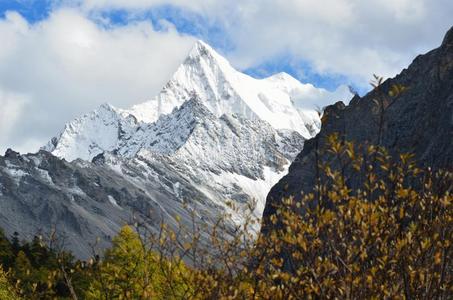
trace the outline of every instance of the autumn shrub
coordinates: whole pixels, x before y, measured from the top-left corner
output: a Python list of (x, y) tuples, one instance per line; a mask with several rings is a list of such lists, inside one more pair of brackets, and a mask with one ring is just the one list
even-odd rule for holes
[(13, 287), (8, 280), (7, 275), (0, 266), (0, 300), (18, 300), (20, 299), (16, 293)]
[(229, 214), (221, 215), (214, 224), (204, 224), (197, 219), (195, 209), (191, 208), (192, 224), (170, 227), (164, 223), (154, 231), (137, 222), (123, 228), (113, 240), (111, 248), (87, 263), (73, 263), (69, 258), (65, 264), (60, 254), (48, 252), (38, 247), (30, 252), (30, 244), (10, 253), (11, 244), (2, 246), (5, 257), (1, 258), (11, 265), (11, 273), (24, 295), (31, 295), (35, 299), (294, 299), (450, 299), (453, 292), (452, 240), (453, 236), (453, 176), (451, 172), (420, 167), (412, 155), (391, 153), (383, 148), (369, 144), (356, 145), (343, 139), (339, 133), (327, 137), (326, 146), (317, 165), (319, 171), (312, 191), (283, 200), (275, 209), (275, 214), (267, 217), (263, 234), (252, 231), (258, 221), (252, 217), (253, 206), (242, 223), (233, 223)]
[(300, 200), (286, 199), (271, 218), (274, 227), (258, 248), (264, 248), (267, 256), (273, 258), (258, 266), (266, 274), (262, 279), (266, 282), (258, 298), (275, 298), (269, 291), (273, 289), (279, 298), (291, 299), (305, 298), (374, 299), (448, 299), (453, 293), (452, 241), (453, 237), (453, 205), (451, 192), (453, 185), (452, 173), (418, 168), (412, 156), (407, 154), (391, 155), (384, 149), (372, 146), (357, 148), (351, 143), (340, 140), (337, 134), (329, 137), (328, 150), (332, 160), (320, 167), (322, 171), (314, 192), (302, 196)]
[[(112, 259), (111, 250), (107, 251), (104, 263), (112, 263), (123, 275), (117, 275), (118, 284), (129, 285), (121, 291), (134, 290), (140, 294), (126, 293), (118, 299), (262, 299), (448, 299), (453, 293), (452, 239), (453, 235), (453, 206), (451, 193), (453, 178), (451, 173), (419, 168), (410, 154), (391, 155), (383, 148), (372, 146), (355, 147), (352, 143), (341, 140), (337, 134), (328, 138), (328, 149), (320, 166), (321, 172), (313, 191), (296, 198), (285, 199), (268, 221), (266, 235), (257, 236), (250, 230), (256, 221), (249, 217), (242, 224), (231, 225), (228, 215), (224, 215), (211, 227), (200, 227), (196, 224), (189, 229), (181, 225), (175, 229), (163, 225), (158, 234), (140, 235), (131, 233), (135, 242), (127, 242), (130, 248), (133, 244), (136, 250), (120, 250), (123, 254)], [(140, 247), (146, 244), (152, 252), (152, 263), (147, 266), (150, 273), (144, 276), (142, 263), (148, 261)], [(150, 293), (143, 293), (144, 280), (152, 274)], [(116, 239), (112, 249), (120, 249)], [(137, 279), (137, 288), (131, 287)], [(133, 264), (126, 268), (121, 264)]]

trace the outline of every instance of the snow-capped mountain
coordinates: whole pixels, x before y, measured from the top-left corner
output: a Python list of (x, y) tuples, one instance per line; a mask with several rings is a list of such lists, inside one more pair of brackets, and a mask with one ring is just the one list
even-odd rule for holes
[[(292, 102), (295, 94), (299, 90), (305, 88), (302, 84), (290, 76), (283, 73), (266, 79), (258, 80), (235, 70), (226, 59), (221, 56), (205, 43), (198, 41), (186, 59), (157, 97), (144, 105), (138, 105), (132, 109), (132, 113), (139, 111), (146, 112), (144, 116), (140, 118), (145, 121), (154, 121), (159, 115), (169, 113), (174, 107), (178, 106), (191, 97), (191, 93), (196, 93), (204, 104), (217, 116), (234, 113), (242, 115), (249, 119), (260, 119), (268, 122), (276, 129), (293, 129), (309, 139), (319, 127), (319, 120), (316, 112), (312, 110), (303, 111), (296, 108)], [(157, 110), (153, 115), (145, 111), (147, 107), (154, 108), (157, 100)]]
[[(170, 80), (155, 98), (126, 110), (115, 108), (107, 104), (67, 124), (61, 134), (50, 141), (43, 149), (69, 161), (76, 159), (90, 160), (106, 151), (124, 158), (144, 157), (151, 161), (158, 154), (172, 159), (174, 164), (186, 171), (185, 176), (190, 177), (195, 173), (197, 178), (207, 177), (208, 186), (222, 182), (224, 190), (229, 190), (231, 185), (238, 187), (244, 195), (253, 196), (258, 202), (257, 216), (260, 216), (267, 190), (283, 175), (286, 167), (302, 148), (303, 140), (311, 137), (319, 131), (320, 121), (317, 110), (297, 107), (294, 102), (302, 103), (304, 93), (310, 97), (312, 85), (304, 85), (284, 72), (264, 79), (255, 79), (234, 69), (227, 60), (202, 41), (198, 41)], [(214, 201), (224, 202), (230, 195), (216, 193)], [(307, 99), (306, 108), (312, 99)]]
[(321, 123), (315, 106), (322, 106), (328, 98), (330, 103), (350, 97), (349, 91), (343, 87), (332, 93), (322, 89), (317, 89), (310, 84), (303, 84), (286, 73), (280, 73), (264, 79), (255, 79), (234, 69), (227, 60), (202, 41), (198, 41), (190, 52), (188, 56), (156, 97), (146, 102), (136, 105), (129, 109), (118, 109), (106, 104), (91, 112), (67, 124), (59, 136), (52, 139), (43, 149), (69, 161), (79, 158), (88, 160), (105, 151), (113, 151), (121, 144), (129, 132), (141, 126), (145, 123), (154, 123), (160, 116), (168, 114), (188, 100), (195, 94), (206, 107), (216, 116), (236, 114), (251, 120), (262, 120), (268, 122), (274, 129), (286, 129), (296, 131), (306, 139), (313, 137), (319, 130)]
[[(68, 123), (60, 134), (52, 139), (39, 153), (22, 156), (10, 150), (0, 161), (0, 216), (0, 226), (11, 232), (17, 231), (29, 236), (38, 228), (44, 229), (56, 224), (68, 238), (69, 247), (79, 256), (89, 256), (89, 244), (99, 237), (103, 245), (107, 245), (110, 237), (124, 224), (138, 217), (151, 229), (156, 229), (161, 219), (170, 224), (176, 224), (175, 218), (179, 215), (183, 224), (190, 225), (191, 217), (186, 208), (196, 212), (198, 220), (210, 225), (218, 214), (230, 213), (232, 222), (241, 224), (245, 216), (244, 208), (254, 204), (253, 215), (261, 217), (268, 191), (286, 172), (287, 168), (302, 148), (305, 139), (319, 132), (320, 121), (316, 111), (309, 108), (313, 100), (330, 95), (335, 102), (338, 93), (332, 94), (301, 83), (284, 73), (258, 80), (237, 71), (221, 56), (203, 42), (198, 42), (171, 79), (157, 96), (149, 101), (127, 109), (119, 109), (106, 104)], [(229, 202), (239, 209), (233, 211)], [(304, 105), (303, 95), (308, 99)]]

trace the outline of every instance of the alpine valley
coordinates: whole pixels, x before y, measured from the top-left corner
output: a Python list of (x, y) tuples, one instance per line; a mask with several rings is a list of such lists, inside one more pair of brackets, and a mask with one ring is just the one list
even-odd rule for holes
[(22, 155), (9, 149), (0, 160), (0, 226), (10, 235), (17, 231), (22, 238), (30, 238), (39, 233), (47, 234), (54, 229), (64, 238), (65, 246), (81, 259), (92, 255), (92, 245), (97, 239), (99, 248), (106, 248), (112, 238), (124, 224), (139, 220), (152, 230), (158, 230), (161, 221), (175, 226), (178, 218), (185, 225), (192, 223), (192, 213), (199, 220), (209, 225), (221, 214), (231, 214), (231, 222), (237, 224), (244, 222), (247, 207), (252, 207), (253, 215), (260, 220), (264, 209), (267, 193), (286, 173), (289, 165), (302, 150), (305, 140), (313, 137), (319, 132), (321, 123), (315, 104), (349, 99), (351, 95), (345, 86), (331, 92), (298, 81), (284, 72), (264, 79), (255, 79), (234, 69), (228, 61), (203, 42), (198, 41), (172, 77), (157, 96), (146, 102), (127, 109), (119, 109), (106, 104), (66, 124), (63, 130), (37, 153)]

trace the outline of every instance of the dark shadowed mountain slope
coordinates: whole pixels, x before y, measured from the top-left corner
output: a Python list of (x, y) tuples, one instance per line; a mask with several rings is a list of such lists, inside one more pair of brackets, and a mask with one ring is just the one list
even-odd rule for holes
[[(380, 144), (394, 153), (413, 153), (420, 164), (437, 168), (452, 169), (453, 163), (453, 26), (447, 33), (440, 47), (416, 58), (410, 66), (393, 79), (386, 80), (380, 87), (382, 94), (388, 94), (392, 85), (403, 85), (407, 89), (395, 99), (390, 99), (395, 103), (388, 107), (385, 116)], [(347, 107), (340, 102), (326, 108), (324, 121), (320, 133), (314, 138), (306, 142), (303, 150), (289, 168), (289, 174), (280, 180), (278, 184), (274, 186), (268, 195), (264, 215), (265, 219), (275, 212), (275, 206), (281, 204), (281, 199), (291, 196), (297, 197), (303, 192), (309, 192), (313, 189), (315, 178), (315, 158), (316, 148), (321, 149), (326, 148), (327, 137), (333, 133), (337, 133), (346, 139), (359, 144), (367, 143), (378, 144), (379, 116), (376, 112), (374, 99), (378, 96), (375, 90), (363, 97), (355, 96)], [(355, 176), (349, 173), (349, 177)]]

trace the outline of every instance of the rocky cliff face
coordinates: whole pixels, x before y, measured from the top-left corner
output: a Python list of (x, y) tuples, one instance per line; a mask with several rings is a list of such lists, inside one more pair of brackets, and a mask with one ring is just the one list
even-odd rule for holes
[[(380, 144), (394, 153), (413, 153), (420, 164), (437, 168), (453, 169), (453, 27), (446, 35), (440, 47), (416, 58), (408, 68), (403, 70), (396, 78), (386, 80), (381, 87), (382, 93), (387, 94), (392, 85), (401, 85), (407, 88), (394, 102), (386, 111)], [(347, 107), (340, 102), (326, 108), (324, 121), (320, 133), (314, 138), (306, 141), (304, 148), (289, 168), (289, 173), (274, 186), (268, 195), (264, 215), (265, 219), (275, 212), (275, 206), (279, 204), (283, 198), (291, 196), (297, 197), (303, 192), (309, 192), (313, 190), (315, 174), (315, 148), (322, 149), (326, 147), (326, 138), (333, 133), (338, 133), (343, 137), (358, 144), (366, 143), (377, 144), (379, 137), (378, 115), (375, 109), (376, 105), (374, 101), (377, 95), (377, 91), (372, 91), (363, 97), (355, 96)], [(353, 173), (348, 176), (353, 177)]]

